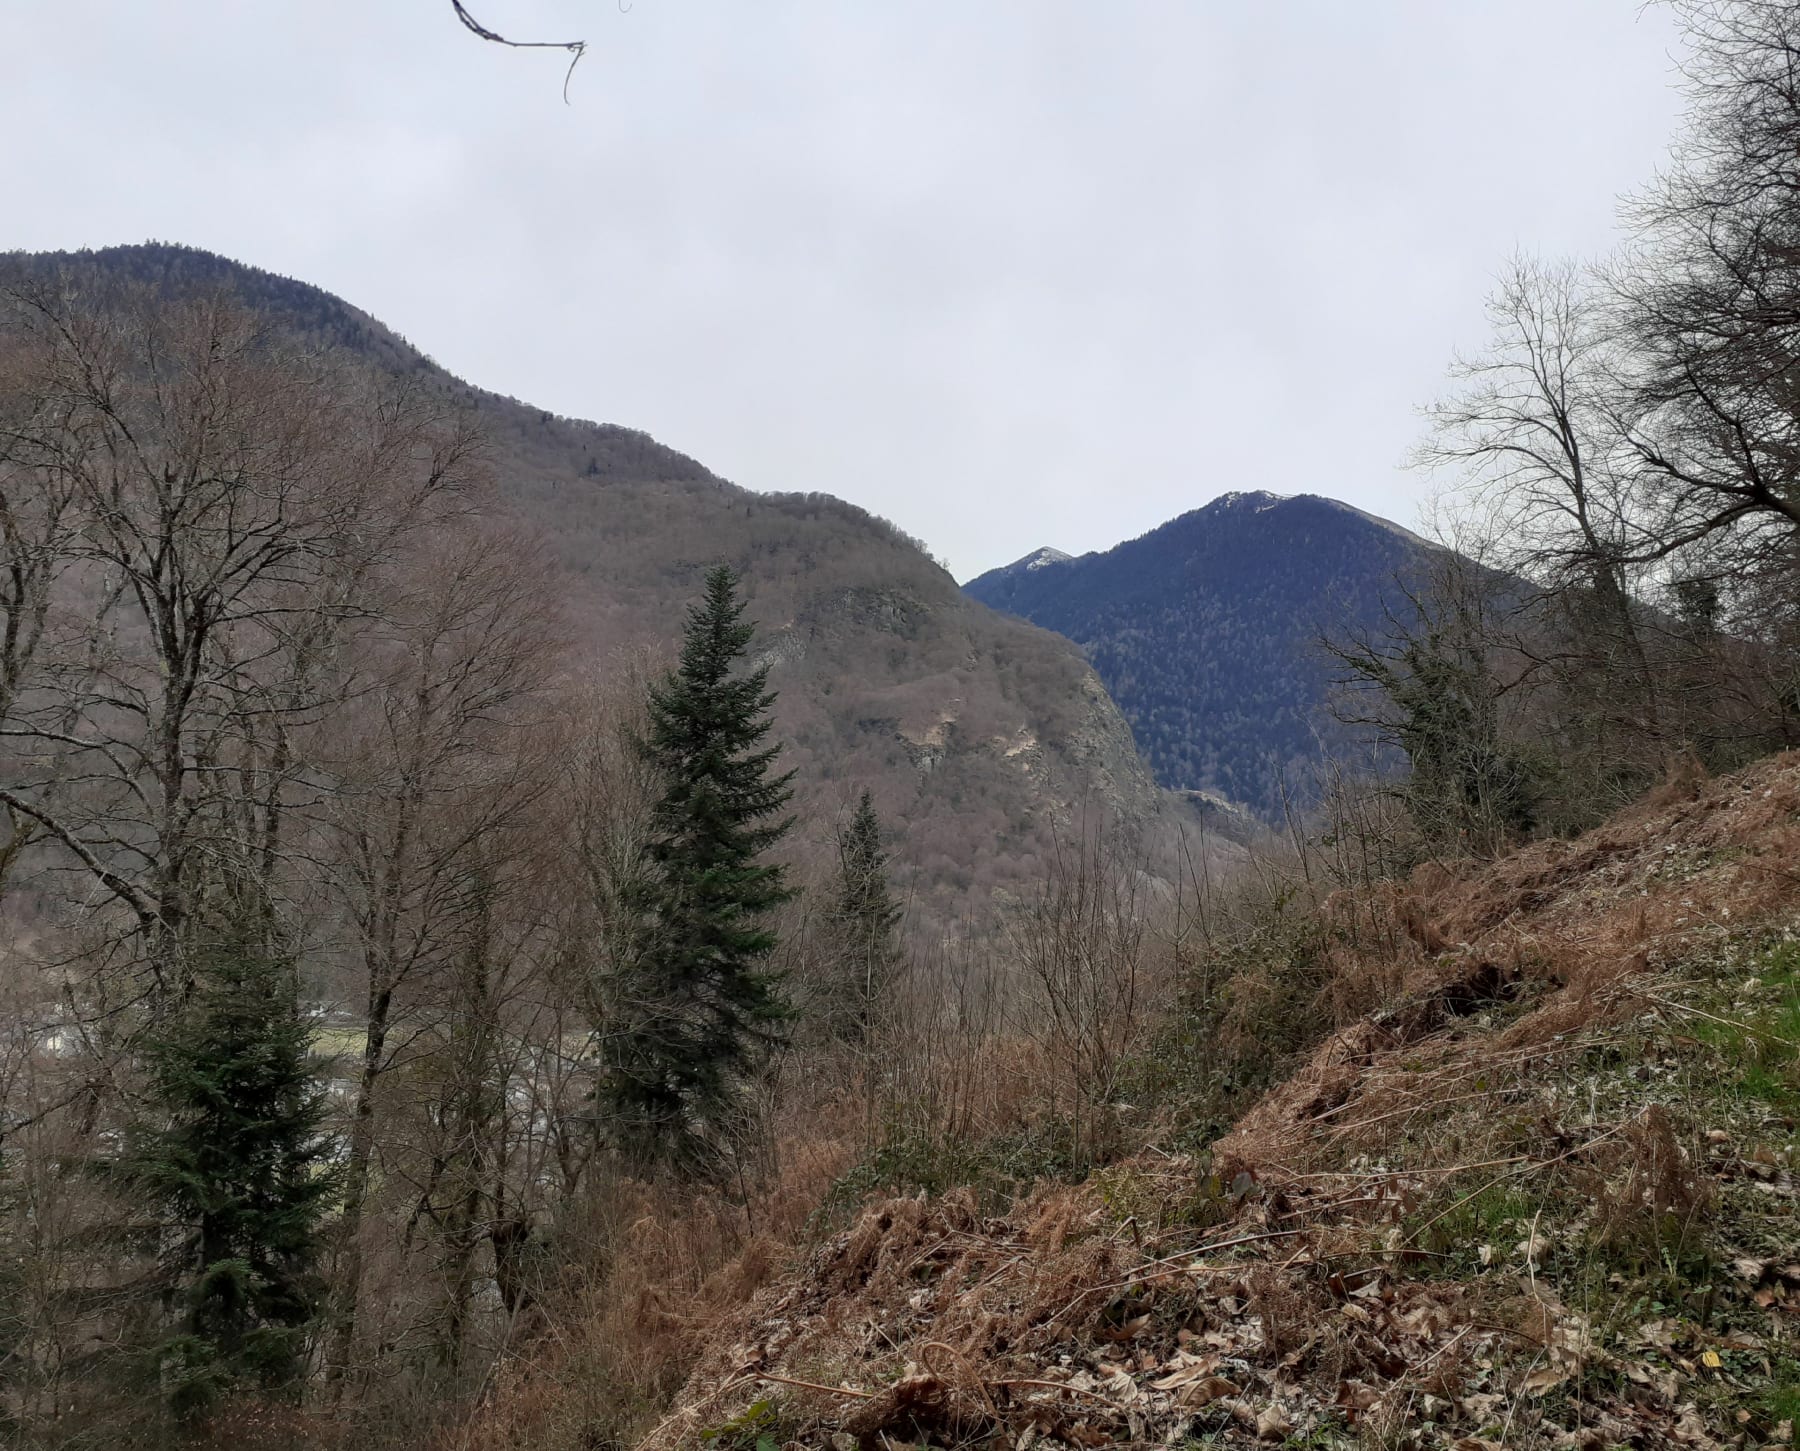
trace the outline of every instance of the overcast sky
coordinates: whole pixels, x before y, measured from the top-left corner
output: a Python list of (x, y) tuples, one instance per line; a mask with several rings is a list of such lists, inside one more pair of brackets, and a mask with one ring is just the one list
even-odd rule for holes
[(476, 18), (508, 36), (591, 41), (563, 105), (563, 58), (485, 45), (458, 27), (448, 0), (55, 0), (6, 6), (0, 247), (62, 248), (159, 239), (191, 243), (318, 284), (365, 308), (468, 380), (562, 413), (641, 427), (748, 488), (829, 491), (893, 519), (967, 576), (1048, 543), (1077, 553), (1128, 538), (1232, 488), (1327, 493), (1410, 524), (1427, 485), (1398, 467), (1453, 348), (1481, 343), (1481, 296), (1514, 247), (1590, 257), (1611, 246), (1617, 197), (1647, 179), (1665, 154), (1678, 110), (1667, 16), (1621, 0), (636, 0), (469, 0)]

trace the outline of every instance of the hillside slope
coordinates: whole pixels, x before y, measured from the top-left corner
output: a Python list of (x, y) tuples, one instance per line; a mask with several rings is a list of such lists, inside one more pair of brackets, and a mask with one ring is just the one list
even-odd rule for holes
[(189, 248), (154, 244), (12, 258), (11, 265), (91, 291), (136, 284), (174, 295), (227, 287), (274, 325), (440, 391), (475, 411), (490, 441), (495, 473), (505, 505), (545, 535), (564, 571), (565, 615), (601, 667), (615, 650), (669, 644), (707, 566), (722, 561), (742, 571), (759, 633), (754, 649), (772, 662), (785, 764), (797, 768), (802, 819), (816, 837), (863, 784), (873, 787), (877, 808), (900, 831), (895, 858), (913, 871), (913, 887), (951, 914), (986, 901), (994, 889), (1036, 880), (1052, 826), (1094, 803), (1140, 823), (1157, 815), (1159, 799), (1118, 712), (1079, 653), (1055, 635), (993, 612), (967, 597), (914, 539), (852, 505), (821, 495), (756, 494), (719, 479), (695, 461), (633, 429), (563, 418), (460, 382), (370, 316), (316, 288)]
[(1134, 730), (1138, 744), (1164, 787), (1215, 792), (1272, 818), (1281, 811), (1284, 789), (1304, 791), (1331, 727), (1322, 710), (1330, 675), (1315, 645), (1322, 630), (1379, 621), (1383, 598), (1394, 595), (1394, 576), (1417, 560), (1426, 543), (1399, 527), (1328, 498), (1233, 492), (1110, 550), (1074, 558), (1045, 549), (970, 581), (964, 589), (975, 598), (1063, 635), (1081, 645)]
[[(1344, 1018), (1288, 1079), (1204, 1153), (1153, 1147), (1072, 1187), (1045, 1186), (1003, 1215), (987, 1214), (965, 1193), (878, 1202), (721, 1329), (650, 1447), (802, 1445), (1246, 1445), (1489, 1448), (1790, 1446), (1800, 1405), (1800, 906), (1800, 756), (1788, 754), (1723, 781), (1673, 786), (1577, 842), (1538, 844), (1490, 865), (1425, 866), (1406, 885), (1332, 897), (1323, 908), (1327, 998), (1382, 1005)], [(1178, 1115), (1158, 1144), (1180, 1142)]]

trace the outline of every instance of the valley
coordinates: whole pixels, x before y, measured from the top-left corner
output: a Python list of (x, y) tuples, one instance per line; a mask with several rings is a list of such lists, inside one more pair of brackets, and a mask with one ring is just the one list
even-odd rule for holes
[(1793, 1451), (1800, 1438), (1800, 153), (1798, 0), (1332, 9), (569, 5), (243, 6), (22, 9), (1, 107), (19, 216), (0, 256), (0, 1443), (26, 1451), (1527, 1451)]

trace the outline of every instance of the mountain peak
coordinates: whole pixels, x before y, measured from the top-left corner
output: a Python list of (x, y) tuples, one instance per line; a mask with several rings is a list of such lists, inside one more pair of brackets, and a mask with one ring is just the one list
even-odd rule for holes
[(1285, 495), (1263, 490), (1226, 492), (1183, 517), (1190, 519), (1214, 519), (1224, 516), (1246, 517), (1279, 511), (1284, 514), (1322, 511), (1347, 515), (1366, 524), (1375, 526), (1420, 547), (1434, 548), (1431, 542), (1402, 525), (1339, 499), (1312, 493)]
[(1132, 540), (1052, 569), (1032, 566), (1037, 554), (969, 582), (964, 588), (978, 599), (1062, 634), (1081, 646), (1132, 725), (1140, 747), (1164, 785), (1183, 792), (1210, 792), (1276, 821), (1291, 800), (1307, 797), (1312, 770), (1335, 737), (1325, 703), (1331, 679), (1316, 644), (1323, 633), (1378, 624), (1396, 576), (1415, 568), (1430, 546), (1406, 529), (1336, 499), (1258, 491), (1230, 491)]
[(1264, 490), (1248, 491), (1229, 491), (1219, 496), (1202, 508), (1208, 512), (1227, 509), (1246, 509), (1254, 513), (1264, 512), (1297, 497), (1317, 497), (1283, 495)]

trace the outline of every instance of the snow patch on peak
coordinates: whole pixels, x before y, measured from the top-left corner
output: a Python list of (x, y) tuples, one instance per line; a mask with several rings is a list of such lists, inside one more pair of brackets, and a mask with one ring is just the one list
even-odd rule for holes
[(1295, 496), (1282, 495), (1263, 490), (1247, 491), (1229, 491), (1218, 496), (1213, 502), (1213, 506), (1234, 507), (1244, 503), (1252, 507), (1252, 512), (1261, 513), (1288, 501)]
[(1232, 491), (1219, 495), (1205, 508), (1247, 506), (1252, 514), (1266, 513), (1283, 504), (1302, 500), (1325, 505), (1355, 516), (1392, 534), (1429, 549), (1441, 548), (1404, 526), (1341, 500), (1317, 494), (1284, 495), (1262, 490), (1252, 491)]
[(1005, 567), (1008, 574), (1023, 569), (1042, 569), (1052, 563), (1060, 563), (1075, 558), (1075, 554), (1065, 554), (1059, 549), (1052, 549), (1047, 544), (1041, 549), (1037, 549), (1020, 560), (1015, 560)]
[(1329, 503), (1414, 544), (1438, 551), (1442, 546), (1393, 521), (1374, 514), (1340, 500), (1326, 499)]

